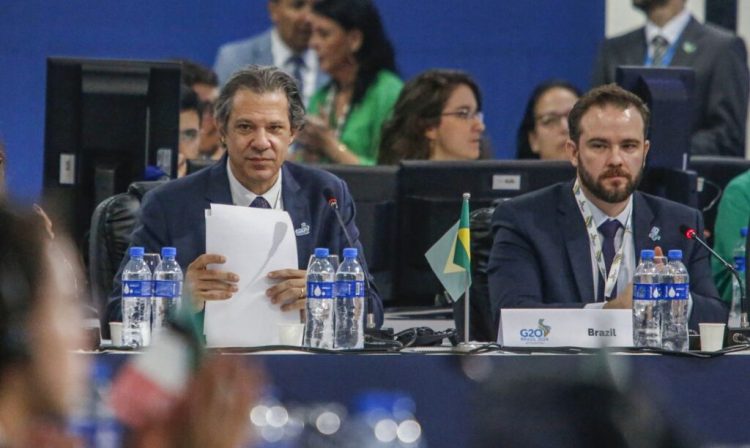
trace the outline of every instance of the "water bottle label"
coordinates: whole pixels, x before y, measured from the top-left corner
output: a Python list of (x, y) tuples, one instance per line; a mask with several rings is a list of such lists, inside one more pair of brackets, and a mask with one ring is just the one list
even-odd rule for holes
[(685, 283), (680, 283), (678, 284), (672, 284), (666, 285), (666, 299), (671, 300), (687, 300), (689, 292), (689, 284)]
[(656, 284), (634, 284), (634, 293), (633, 295), (635, 300), (658, 300), (663, 298), (663, 289), (662, 285)]
[(157, 297), (173, 299), (181, 295), (181, 282), (173, 280), (156, 280), (154, 287), (154, 293), (153, 295)]
[(134, 280), (127, 280), (122, 282), (122, 297), (150, 297), (152, 294), (152, 281)]
[(336, 297), (343, 298), (349, 298), (364, 297), (364, 281), (347, 280), (345, 281), (336, 281)]
[(332, 299), (333, 295), (334, 283), (332, 282), (307, 282), (307, 297), (310, 299)]
[(746, 260), (744, 256), (735, 256), (734, 259), (734, 266), (736, 270), (740, 272), (744, 272), (746, 268)]

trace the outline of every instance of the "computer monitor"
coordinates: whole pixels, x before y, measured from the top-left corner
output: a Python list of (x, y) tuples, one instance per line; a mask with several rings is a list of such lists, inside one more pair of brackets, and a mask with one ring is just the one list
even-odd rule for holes
[(396, 214), (395, 208), (397, 166), (320, 165), (320, 167), (336, 175), (345, 181), (355, 202), (357, 215), (355, 221), (360, 232), (359, 238), (364, 250), (369, 271), (374, 278), (379, 290), (381, 298), (388, 304), (392, 294), (393, 248), (395, 244)]
[(616, 71), (617, 84), (639, 96), (648, 106), (651, 112), (651, 118), (648, 132), (651, 148), (648, 157), (648, 167), (653, 168), (686, 169), (689, 153), (691, 133), (695, 122), (694, 98), (695, 72), (692, 68), (678, 67), (657, 68), (638, 66), (619, 66)]
[(394, 291), (394, 306), (432, 306), (435, 302), (435, 295), (444, 290), (427, 263), (424, 254), (459, 218), (463, 192), (471, 193), (470, 210), (492, 206), (494, 202), (514, 197), (559, 182), (572, 180), (575, 176), (575, 168), (567, 161), (511, 160), (494, 160), (470, 162), (403, 162), (397, 176), (397, 202), (398, 224), (395, 248)]
[(124, 60), (49, 58), (47, 64), (44, 173), (43, 180), (45, 202), (55, 215), (55, 225), (67, 229), (82, 248), (94, 208), (101, 201), (117, 193), (124, 192), (132, 181), (143, 180), (147, 165), (158, 166), (171, 177), (176, 177), (178, 143), (180, 79), (181, 71), (179, 63)]

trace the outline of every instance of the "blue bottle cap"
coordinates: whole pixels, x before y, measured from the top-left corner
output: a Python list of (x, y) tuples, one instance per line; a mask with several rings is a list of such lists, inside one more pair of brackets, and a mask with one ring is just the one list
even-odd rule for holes
[(328, 257), (329, 255), (329, 249), (327, 248), (315, 248), (314, 255), (318, 258)]
[(343, 253), (343, 257), (346, 258), (356, 258), (358, 255), (358, 249), (356, 248), (344, 248)]
[(643, 249), (641, 252), (641, 259), (644, 260), (653, 260), (654, 258), (654, 250), (648, 249)]
[(130, 247), (129, 252), (129, 256), (132, 257), (143, 257), (144, 253), (144, 248), (135, 246), (134, 247)]
[(176, 255), (176, 248), (174, 247), (163, 247), (161, 251), (161, 254), (162, 258), (174, 258)]
[(748, 227), (742, 227), (740, 230), (741, 237), (746, 238), (748, 233)]
[(680, 250), (669, 250), (668, 252), (668, 256), (669, 260), (682, 260), (682, 251)]

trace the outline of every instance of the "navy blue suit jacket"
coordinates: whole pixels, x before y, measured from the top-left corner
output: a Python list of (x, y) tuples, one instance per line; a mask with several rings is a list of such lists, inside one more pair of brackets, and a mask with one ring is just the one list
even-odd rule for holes
[[(500, 308), (531, 308), (535, 307), (566, 308), (582, 307), (595, 296), (589, 241), (584, 221), (572, 192), (572, 182), (558, 184), (506, 201), (497, 207), (493, 215), (492, 226), (495, 237), (489, 260), (488, 278), (493, 317), (497, 324)], [(702, 217), (698, 211), (677, 203), (635, 191), (633, 201), (633, 238), (636, 256), (644, 249), (651, 249), (658, 244), (665, 251), (680, 248), (683, 252), (683, 260), (689, 272), (693, 306), (689, 327), (696, 329), (698, 322), (726, 322), (728, 315), (726, 305), (720, 300), (712, 278), (708, 252), (694, 241), (686, 239), (678, 230), (681, 223), (694, 228), (701, 234), (703, 230)], [(660, 240), (654, 241), (648, 235), (655, 226), (659, 229)]]
[[(227, 171), (227, 156), (219, 162), (194, 174), (167, 183), (147, 193), (142, 202), (137, 223), (131, 238), (131, 246), (143, 246), (146, 252), (159, 252), (162, 247), (173, 246), (177, 249), (177, 260), (184, 272), (190, 263), (205, 252), (205, 210), (210, 208), (211, 203), (232, 205), (232, 200)], [(345, 182), (332, 174), (322, 170), (292, 163), (286, 161), (282, 166), (282, 198), (284, 209), (289, 213), (295, 230), (308, 229), (296, 236), (299, 269), (306, 269), (309, 258), (316, 247), (327, 247), (335, 254), (340, 254), (348, 244), (335, 216), (323, 195), (324, 189), (329, 188), (337, 198), (344, 223), (361, 256), (362, 264), (365, 259), (359, 239), (359, 232), (355, 223), (355, 206)], [(128, 257), (126, 255), (114, 279), (115, 289), (108, 307), (109, 321), (121, 319), (120, 296), (120, 276)], [(375, 288), (371, 288), (373, 309), (378, 325), (382, 325), (382, 302)]]

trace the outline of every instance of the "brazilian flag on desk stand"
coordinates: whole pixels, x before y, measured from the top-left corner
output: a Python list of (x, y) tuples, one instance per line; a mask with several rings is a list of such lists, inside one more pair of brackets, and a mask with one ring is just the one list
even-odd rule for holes
[(460, 218), (425, 254), (426, 259), (443, 286), (454, 301), (458, 300), (471, 285), (470, 244), (469, 193), (464, 194)]

